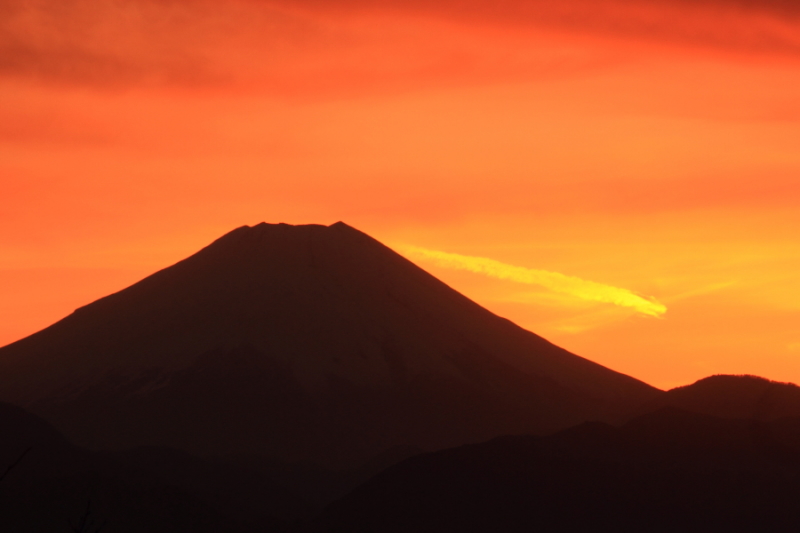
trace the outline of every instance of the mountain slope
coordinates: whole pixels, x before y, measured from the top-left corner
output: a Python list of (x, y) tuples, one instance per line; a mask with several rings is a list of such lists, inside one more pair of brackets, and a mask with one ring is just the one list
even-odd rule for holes
[(254, 454), (288, 460), (311, 460), (326, 464), (356, 464), (397, 445), (434, 449), (483, 440), (502, 434), (552, 431), (589, 419), (609, 420), (619, 417), (624, 407), (652, 399), (658, 390), (572, 354), (485, 310), (370, 237), (340, 222), (331, 226), (266, 224), (236, 229), (194, 255), (126, 289), (84, 307), (45, 330), (0, 349), (0, 399), (22, 405), (47, 419), (75, 443), (94, 448), (164, 445), (202, 454)]

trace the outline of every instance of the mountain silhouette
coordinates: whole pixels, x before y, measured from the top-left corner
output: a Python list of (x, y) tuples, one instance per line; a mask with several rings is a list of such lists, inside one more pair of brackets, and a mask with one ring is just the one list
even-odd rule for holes
[(548, 437), (514, 436), (413, 457), (383, 472), (327, 508), (307, 530), (330, 533), (479, 532), (493, 531), (516, 532), (542, 531), (553, 532), (614, 531), (619, 532), (788, 532), (800, 530), (800, 418), (788, 418), (768, 422), (714, 417), (667, 407), (634, 419), (619, 428), (601, 423), (585, 423)]
[(690, 385), (674, 388), (656, 396), (638, 409), (640, 413), (650, 412), (662, 407), (670, 406), (693, 412), (708, 414), (720, 417), (763, 420), (772, 420), (789, 417), (800, 417), (800, 387), (791, 383), (777, 382), (751, 375), (715, 375), (700, 380)]
[(170, 447), (204, 456), (259, 457), (288, 461), (310, 461), (329, 466), (353, 466), (396, 448), (411, 447), (434, 450), (504, 435), (556, 431), (587, 420), (619, 420), (630, 406), (653, 400), (661, 391), (566, 351), (479, 306), (374, 239), (340, 222), (330, 226), (267, 224), (237, 228), (190, 257), (123, 290), (88, 305), (42, 331), (0, 349), (0, 400), (19, 405), (47, 420), (75, 444), (92, 449), (121, 449), (145, 445)]

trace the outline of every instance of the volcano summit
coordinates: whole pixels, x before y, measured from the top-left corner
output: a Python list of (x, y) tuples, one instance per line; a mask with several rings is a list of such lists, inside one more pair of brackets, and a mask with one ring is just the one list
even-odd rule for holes
[(285, 461), (311, 461), (330, 466), (357, 464), (400, 445), (432, 450), (510, 434), (551, 432), (587, 420), (616, 420), (626, 405), (640, 404), (657, 395), (657, 389), (567, 352), (481, 307), (370, 237), (341, 222), (329, 226), (268, 224), (237, 228), (192, 256), (125, 289), (79, 309), (47, 329), (0, 349), (0, 399), (18, 404), (49, 421), (76, 444), (96, 449), (154, 445), (173, 447), (202, 455), (253, 455)]

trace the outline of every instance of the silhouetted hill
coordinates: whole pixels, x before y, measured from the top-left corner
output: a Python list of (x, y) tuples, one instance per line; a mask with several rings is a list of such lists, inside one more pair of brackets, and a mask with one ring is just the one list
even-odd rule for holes
[(668, 408), (638, 418), (619, 428), (600, 423), (586, 423), (548, 437), (516, 436), (413, 457), (385, 471), (328, 508), (308, 529), (315, 532), (382, 533), (416, 532), (578, 532), (601, 531), (630, 532), (787, 532), (800, 530), (800, 418), (767, 422), (725, 419)]
[(370, 237), (340, 222), (331, 226), (266, 224), (234, 230), (198, 253), (127, 288), (84, 307), (45, 330), (0, 349), (0, 399), (18, 404), (48, 420), (74, 443), (94, 449), (119, 449), (142, 445), (166, 446), (203, 455), (255, 455), (285, 461), (315, 461), (325, 465), (356, 465), (395, 447), (418, 447), (429, 450), (485, 440), (498, 435), (549, 432), (589, 419), (614, 420), (627, 408), (653, 398), (658, 390), (570, 353), (480, 307)]
[(0, 531), (27, 533), (69, 531), (69, 521), (76, 525), (91, 500), (93, 517), (100, 523), (105, 521), (104, 533), (151, 532), (155, 533), (236, 531), (260, 533), (286, 531), (289, 524), (275, 516), (295, 517), (304, 504), (283, 488), (256, 472), (196, 458), (182, 452), (155, 448), (141, 448), (123, 452), (92, 452), (73, 446), (44, 421), (14, 406), (0, 403), (0, 472), (21, 459), (0, 482)]
[(800, 387), (794, 384), (777, 382), (750, 375), (715, 375), (700, 380), (690, 385), (669, 390), (655, 397), (638, 409), (642, 414), (666, 406), (671, 406), (695, 412), (730, 418), (770, 420), (786, 417), (800, 417)]

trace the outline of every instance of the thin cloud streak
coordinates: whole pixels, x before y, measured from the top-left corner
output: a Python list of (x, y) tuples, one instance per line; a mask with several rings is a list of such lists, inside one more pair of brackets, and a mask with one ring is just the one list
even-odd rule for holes
[(653, 298), (646, 298), (638, 295), (629, 290), (558, 273), (510, 265), (488, 258), (469, 256), (432, 250), (411, 246), (401, 246), (400, 250), (412, 257), (432, 262), (440, 267), (464, 270), (485, 275), (493, 278), (512, 281), (525, 284), (542, 286), (556, 292), (572, 295), (583, 300), (610, 303), (618, 306), (631, 308), (642, 314), (657, 317), (664, 314), (668, 308)]

